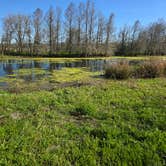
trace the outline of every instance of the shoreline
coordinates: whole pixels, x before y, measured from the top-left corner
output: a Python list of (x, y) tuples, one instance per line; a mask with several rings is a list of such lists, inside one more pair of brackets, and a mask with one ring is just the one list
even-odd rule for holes
[(154, 59), (153, 58), (166, 60), (166, 55), (162, 55), (161, 57), (161, 55), (151, 56), (146, 56), (148, 55), (142, 56), (143, 55), (139, 56), (98, 56), (82, 57), (64, 57), (66, 56), (62, 57), (54, 57), (38, 56), (20, 56), (16, 55), (18, 56), (12, 55), (0, 55), (0, 59), (20, 59), (18, 58), (25, 59), (31, 59), (35, 60), (46, 59), (54, 60), (63, 59), (68, 60), (66, 59), (70, 60), (73, 59), (77, 60), (81, 59), (85, 60), (102, 59), (122, 59), (137, 60), (152, 59), (150, 58)]

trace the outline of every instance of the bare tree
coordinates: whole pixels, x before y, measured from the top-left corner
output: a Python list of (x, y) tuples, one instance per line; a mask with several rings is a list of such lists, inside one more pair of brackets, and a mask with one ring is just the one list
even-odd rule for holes
[(85, 16), (84, 12), (85, 10), (85, 5), (82, 3), (80, 3), (78, 7), (77, 20), (77, 30), (78, 28), (77, 37), (77, 45), (78, 49), (82, 54), (81, 41), (81, 40), (83, 28), (82, 29), (83, 25)]
[(104, 39), (105, 29), (105, 19), (103, 15), (102, 14), (101, 12), (98, 17), (97, 29), (96, 38), (96, 46), (97, 54), (100, 53), (102, 53), (102, 47)]
[(111, 38), (113, 34), (114, 30), (113, 22), (114, 16), (114, 14), (111, 14), (109, 17), (108, 21), (106, 25), (106, 33), (105, 48), (105, 55), (108, 55), (109, 47), (109, 43), (111, 42)]
[(159, 20), (159, 21), (152, 23), (148, 29), (148, 45), (147, 49), (149, 54), (151, 55), (160, 54), (158, 55), (162, 54), (162, 50), (164, 46), (166, 46), (164, 41), (164, 37), (166, 33), (166, 24), (163, 20)]
[(4, 35), (2, 35), (1, 40), (1, 54), (3, 55), (6, 51), (6, 44), (5, 43), (6, 39)]
[(27, 52), (31, 54), (29, 55), (32, 55), (32, 21), (30, 16), (28, 17), (29, 16), (25, 17), (25, 29), (26, 27), (25, 32), (26, 38), (25, 36), (26, 42), (25, 40), (28, 50)]
[(17, 14), (19, 15), (14, 15), (12, 19), (13, 21), (12, 25), (13, 23), (14, 34), (14, 38), (17, 44), (18, 48), (18, 52), (22, 53), (23, 52), (23, 48), (25, 40), (25, 37), (27, 33), (28, 26), (27, 22), (28, 16), (24, 15)]
[(123, 55), (124, 56), (128, 54), (128, 46), (130, 38), (129, 39), (130, 27), (126, 26), (124, 26), (123, 30), (122, 28), (119, 34), (119, 40), (120, 40), (117, 53), (120, 55)]
[(46, 21), (48, 29), (48, 33), (49, 47), (49, 54), (51, 55), (53, 53), (55, 45), (55, 24), (54, 26), (55, 20), (55, 13), (52, 7), (50, 7), (46, 15)]
[(89, 12), (90, 8), (90, 0), (87, 0), (85, 9), (84, 14), (85, 12), (85, 33), (84, 31), (85, 35), (85, 40), (84, 38), (85, 42), (84, 46), (85, 45), (85, 47), (84, 47), (86, 56), (87, 56), (87, 52), (88, 42), (88, 36), (89, 22), (90, 18), (89, 17), (90, 10)]
[(3, 35), (1, 41), (5, 49), (2, 50), (9, 51), (11, 48), (11, 43), (13, 36), (14, 32), (13, 21), (13, 16), (7, 16), (7, 17), (3, 19)]
[(90, 18), (89, 23), (89, 35), (88, 33), (89, 39), (89, 43), (93, 42), (92, 41), (94, 29), (95, 19), (95, 11), (94, 4), (92, 1), (90, 4), (90, 8), (89, 13), (90, 17), (88, 18)]
[(55, 31), (56, 45), (56, 52), (58, 52), (60, 48), (60, 44), (59, 46), (60, 41), (61, 27), (61, 10), (58, 6), (56, 9), (55, 18)]
[(41, 9), (38, 8), (34, 11), (33, 16), (33, 24), (35, 33), (34, 34), (34, 48), (33, 46), (34, 50), (34, 53), (37, 54), (38, 54), (40, 50), (40, 46), (42, 39), (42, 33), (41, 35), (42, 31), (42, 25), (43, 17), (43, 13)]
[(135, 55), (138, 54), (137, 46), (137, 42), (138, 38), (141, 28), (140, 27), (140, 23), (138, 19), (134, 24), (131, 30), (131, 34), (132, 32), (131, 37), (130, 51), (132, 55), (135, 54)]
[(73, 3), (70, 3), (67, 8), (65, 12), (65, 24), (67, 37), (66, 38), (67, 50), (69, 53), (70, 54), (71, 54), (73, 45), (73, 34), (74, 30), (73, 32), (74, 26), (74, 15), (75, 7)]
[(89, 18), (89, 34), (88, 32), (89, 41), (88, 45), (89, 51), (88, 49), (89, 54), (93, 54), (94, 46), (95, 46), (94, 41), (94, 33), (96, 22), (96, 18), (95, 11), (94, 2), (92, 2), (90, 3)]

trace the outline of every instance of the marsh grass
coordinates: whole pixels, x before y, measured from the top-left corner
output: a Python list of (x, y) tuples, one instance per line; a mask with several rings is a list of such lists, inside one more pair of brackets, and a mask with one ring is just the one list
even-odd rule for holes
[(131, 73), (131, 68), (128, 63), (127, 61), (120, 61), (120, 62), (113, 64), (106, 65), (105, 73), (105, 77), (107, 78), (116, 79), (126, 79), (130, 77)]
[(155, 78), (163, 76), (163, 66), (164, 62), (163, 61), (155, 60), (148, 60), (150, 61), (146, 61), (142, 64), (136, 68), (135, 72), (135, 76), (138, 78)]
[(107, 65), (105, 71), (105, 76), (106, 78), (117, 79), (122, 79), (133, 78), (156, 78), (166, 76), (166, 61), (157, 59), (149, 59), (151, 60), (147, 60), (137, 66), (132, 66), (127, 63), (129, 62), (123, 61), (122, 61), (118, 63), (110, 65)]
[(163, 64), (163, 74), (166, 78), (166, 61), (164, 61)]

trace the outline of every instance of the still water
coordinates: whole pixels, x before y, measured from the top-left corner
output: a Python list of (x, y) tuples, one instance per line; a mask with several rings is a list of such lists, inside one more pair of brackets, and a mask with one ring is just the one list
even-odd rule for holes
[(0, 63), (0, 77), (8, 75), (10, 75), (14, 74), (14, 71), (21, 69), (33, 69), (35, 68), (47, 70), (47, 71), (60, 70), (63, 68), (75, 68), (86, 67), (90, 69), (90, 71), (99, 71), (103, 70), (104, 64), (107, 62), (104, 60), (88, 60), (66, 61), (51, 61), (47, 60), (43, 61), (31, 60), (1, 60)]
[[(0, 77), (4, 77), (5, 76), (14, 74), (14, 72), (20, 69), (33, 69), (37, 68), (38, 69), (42, 69), (46, 70), (50, 72), (54, 70), (60, 70), (63, 68), (80, 68), (84, 67), (88, 68), (91, 72), (100, 71), (102, 71), (107, 63), (115, 63), (123, 59), (84, 59), (70, 60), (72, 59), (66, 60), (60, 60), (56, 61), (46, 59), (41, 60), (37, 60), (29, 59), (30, 60), (24, 59), (6, 59), (4, 60), (0, 60)], [(129, 64), (137, 64), (141, 61), (139, 60), (129, 60)]]

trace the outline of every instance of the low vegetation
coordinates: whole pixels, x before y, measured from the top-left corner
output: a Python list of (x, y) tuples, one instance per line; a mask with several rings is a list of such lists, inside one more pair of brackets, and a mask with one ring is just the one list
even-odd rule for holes
[(165, 154), (166, 154), (166, 101), (166, 78), (157, 78), (159, 79), (125, 80), (121, 81), (107, 80), (100, 85), (62, 88), (48, 92), (49, 91), (28, 92), (13, 94), (3, 91), (0, 92), (0, 153), (0, 164), (3, 165), (88, 165), (134, 165), (138, 166), (149, 165), (156, 165), (161, 166), (166, 164)]
[(90, 72), (88, 69), (84, 68), (63, 68), (63, 69), (58, 71), (56, 70), (51, 73), (50, 78), (50, 82), (56, 83), (60, 83), (71, 82), (76, 81), (80, 82), (81, 81), (88, 80), (91, 76), (95, 76), (96, 74), (96, 76), (100, 73), (98, 72)]
[[(90, 166), (103, 165), (132, 165), (136, 166), (153, 165), (161, 166), (166, 165), (166, 160), (165, 156), (166, 152), (166, 120), (166, 79), (164, 76), (166, 69), (166, 65), (165, 61), (154, 60), (156, 61), (148, 61), (136, 66), (131, 66), (127, 61), (123, 62), (115, 63), (109, 66), (112, 69), (107, 71), (109, 73), (107, 77), (112, 79), (107, 79), (103, 76), (103, 72), (91, 72), (85, 68), (64, 68), (60, 70), (47, 71), (43, 69), (24, 69), (12, 70), (14, 73), (0, 78), (0, 83), (6, 83), (6, 85), (1, 87), (0, 92), (0, 165), (71, 165), (86, 165)], [(152, 79), (141, 79), (139, 78), (145, 76)], [(26, 81), (30, 77), (32, 81)], [(149, 68), (151, 72), (149, 75)]]
[(0, 77), (0, 84), (5, 86), (0, 87), (0, 89), (4, 89), (10, 92), (15, 93), (25, 92), (41, 90), (51, 90), (55, 89), (59, 87), (74, 86), (80, 86), (90, 84), (96, 84), (99, 79), (101, 80), (99, 76), (104, 72), (90, 72), (88, 69), (84, 68), (64, 68), (60, 70), (56, 70), (50, 71), (42, 69), (33, 68), (31, 69), (21, 69), (13, 70), (13, 74), (7, 75), (3, 77)]
[(163, 63), (163, 73), (165, 77), (166, 75), (166, 63)]
[(105, 72), (105, 76), (106, 78), (117, 79), (126, 79), (130, 77), (131, 73), (131, 68), (128, 63), (129, 62), (122, 61), (114, 64), (110, 64), (106, 66)]
[(150, 78), (165, 77), (166, 75), (166, 61), (152, 60), (148, 60), (143, 62), (139, 65), (137, 66), (132, 66), (128, 64), (128, 63), (124, 61), (113, 64), (107, 65), (105, 71), (105, 76), (106, 78), (117, 79), (126, 79), (131, 77), (140, 78)]
[(137, 68), (135, 72), (136, 73), (136, 77), (143, 78), (153, 78), (160, 77), (164, 75), (164, 64), (166, 64), (166, 62), (156, 61), (152, 60), (154, 61), (149, 60), (151, 61), (146, 61)]
[(15, 70), (14, 73), (15, 74), (18, 76), (22, 76), (35, 75), (43, 75), (47, 74), (47, 71), (43, 69), (38, 68), (34, 68), (32, 69), (23, 69)]

